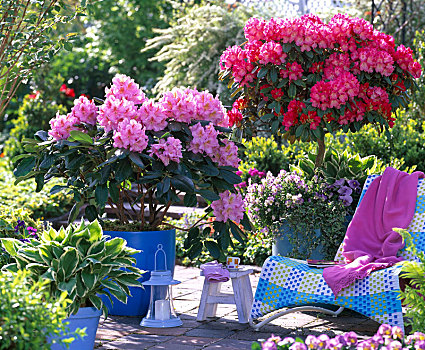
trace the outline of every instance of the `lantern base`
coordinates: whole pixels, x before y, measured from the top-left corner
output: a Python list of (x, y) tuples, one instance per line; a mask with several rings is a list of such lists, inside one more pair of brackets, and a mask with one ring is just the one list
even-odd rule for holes
[(177, 327), (182, 325), (182, 320), (178, 317), (174, 317), (166, 320), (155, 320), (151, 319), (143, 318), (140, 324), (140, 326), (154, 328), (166, 328)]

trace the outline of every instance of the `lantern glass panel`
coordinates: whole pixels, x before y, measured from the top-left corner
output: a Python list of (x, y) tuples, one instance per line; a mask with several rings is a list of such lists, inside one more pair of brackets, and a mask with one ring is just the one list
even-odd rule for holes
[(171, 285), (152, 285), (151, 288), (150, 302), (149, 309), (147, 314), (146, 319), (151, 320), (160, 320), (162, 321), (177, 318), (173, 305), (172, 300)]

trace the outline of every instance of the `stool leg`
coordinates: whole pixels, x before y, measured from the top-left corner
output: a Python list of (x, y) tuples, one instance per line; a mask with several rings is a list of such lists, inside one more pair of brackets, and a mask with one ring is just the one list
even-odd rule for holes
[[(215, 317), (217, 309), (217, 303), (207, 303), (206, 308), (206, 317)], [(217, 296), (220, 292), (222, 283), (218, 282), (220, 283), (210, 283), (210, 286), (208, 295), (213, 296)]]
[(246, 311), (245, 310), (245, 302), (243, 299), (244, 295), (242, 290), (244, 286), (243, 286), (241, 282), (241, 278), (232, 278), (232, 282), (233, 290), (235, 301), (238, 317), (238, 322), (241, 323), (248, 323), (248, 316)]
[(243, 300), (246, 302), (244, 303), (245, 307), (246, 314), (248, 317), (250, 313), (252, 308), (253, 300), (253, 296), (252, 289), (249, 277), (249, 275), (246, 275), (242, 277), (242, 282), (241, 282), (244, 293)]
[(204, 321), (208, 317), (212, 317), (215, 315), (217, 304), (208, 304), (208, 297), (211, 295), (215, 295), (219, 292), (221, 287), (221, 283), (210, 283), (205, 279), (201, 296), (200, 304), (197, 316), (197, 321)]

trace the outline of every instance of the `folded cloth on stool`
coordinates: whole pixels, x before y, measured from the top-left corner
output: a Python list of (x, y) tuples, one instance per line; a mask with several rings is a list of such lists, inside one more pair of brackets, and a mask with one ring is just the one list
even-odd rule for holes
[(212, 261), (214, 262), (209, 262), (201, 265), (200, 267), (204, 274), (204, 275), (208, 282), (216, 283), (228, 281), (230, 277), (230, 273), (227, 269), (223, 268), (222, 264), (221, 264), (216, 261)]

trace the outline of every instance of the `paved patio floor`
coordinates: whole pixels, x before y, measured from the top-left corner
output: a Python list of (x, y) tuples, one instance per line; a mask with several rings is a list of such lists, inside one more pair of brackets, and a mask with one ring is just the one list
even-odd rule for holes
[[(106, 321), (102, 319), (97, 333), (96, 349), (100, 350), (167, 349), (178, 350), (201, 349), (251, 349), (251, 343), (255, 340), (268, 338), (272, 334), (283, 336), (299, 336), (304, 337), (309, 334), (314, 334), (318, 335), (324, 333), (333, 336), (350, 331), (354, 331), (363, 338), (367, 338), (373, 335), (379, 326), (379, 324), (359, 314), (346, 310), (337, 318), (315, 313), (295, 313), (284, 316), (273, 321), (256, 332), (248, 325), (238, 323), (235, 305), (220, 305), (217, 310), (217, 317), (209, 319), (203, 322), (197, 322), (196, 318), (204, 277), (200, 276), (198, 268), (176, 266), (175, 277), (181, 284), (173, 288), (176, 310), (183, 322), (182, 327), (160, 329), (156, 328), (146, 328), (139, 326), (140, 318), (134, 317), (127, 317), (109, 316)], [(251, 277), (251, 283), (254, 293), (259, 277), (260, 269), (256, 267), (256, 271)], [(223, 287), (231, 291), (231, 285), (228, 281)]]

